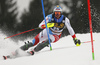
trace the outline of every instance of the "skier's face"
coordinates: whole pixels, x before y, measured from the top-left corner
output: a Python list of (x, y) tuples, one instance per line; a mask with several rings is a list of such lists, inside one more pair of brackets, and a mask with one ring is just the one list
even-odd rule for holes
[(61, 12), (54, 12), (55, 14), (55, 16), (58, 20), (60, 18), (61, 14)]

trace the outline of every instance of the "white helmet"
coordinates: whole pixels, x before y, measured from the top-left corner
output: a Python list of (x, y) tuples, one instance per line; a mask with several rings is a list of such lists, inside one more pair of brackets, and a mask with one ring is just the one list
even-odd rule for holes
[(62, 9), (58, 4), (56, 7), (55, 5), (53, 12), (58, 11), (62, 13)]

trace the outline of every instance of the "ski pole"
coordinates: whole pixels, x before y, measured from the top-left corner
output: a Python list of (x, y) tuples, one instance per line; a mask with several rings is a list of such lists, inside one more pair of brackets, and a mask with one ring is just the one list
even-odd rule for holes
[[(21, 34), (29, 32), (35, 30), (40, 29), (42, 28), (39, 27), (32, 29), (19, 33), (8, 37), (4, 38), (5, 39), (13, 37)], [(47, 23), (47, 25), (48, 29), (49, 27), (53, 27), (54, 25), (54, 23)], [(46, 27), (47, 26), (42, 26), (42, 27)]]
[[(85, 42), (80, 42), (83, 43), (88, 43), (92, 41), (87, 41)], [(94, 39), (93, 41), (95, 41)]]
[(13, 37), (21, 34), (29, 32), (35, 30), (40, 29), (40, 27), (36, 27), (38, 28), (31, 29), (20, 33), (7, 37), (3, 39), (5, 39)]

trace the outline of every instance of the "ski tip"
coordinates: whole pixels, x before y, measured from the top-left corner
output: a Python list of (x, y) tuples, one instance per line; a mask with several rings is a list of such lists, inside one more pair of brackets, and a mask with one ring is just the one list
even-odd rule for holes
[(7, 56), (3, 56), (4, 60), (8, 59), (7, 58)]

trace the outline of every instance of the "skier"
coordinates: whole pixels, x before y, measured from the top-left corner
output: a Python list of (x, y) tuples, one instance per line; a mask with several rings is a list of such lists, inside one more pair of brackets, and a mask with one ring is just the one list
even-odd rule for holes
[[(62, 32), (65, 27), (66, 26), (69, 32), (73, 39), (76, 46), (80, 46), (81, 43), (79, 39), (77, 39), (74, 31), (70, 24), (70, 22), (68, 18), (63, 15), (62, 14), (62, 8), (58, 5), (56, 6), (55, 6), (52, 14), (46, 16), (46, 20), (47, 24), (49, 23), (53, 24), (51, 23), (54, 23), (54, 26), (53, 27), (49, 27), (48, 31), (49, 33), (51, 43), (55, 43), (56, 42), (60, 39)], [(29, 52), (31, 55), (34, 55), (34, 52), (38, 52), (39, 51), (45, 47), (49, 45), (49, 43), (47, 33), (45, 24), (45, 20), (43, 20), (39, 25), (40, 28), (43, 29), (32, 41), (33, 42), (28, 42), (28, 44), (26, 44), (20, 47), (20, 49), (24, 50), (25, 51), (29, 49), (31, 47), (37, 45), (34, 49)], [(4, 56), (5, 60), (7, 57)]]

